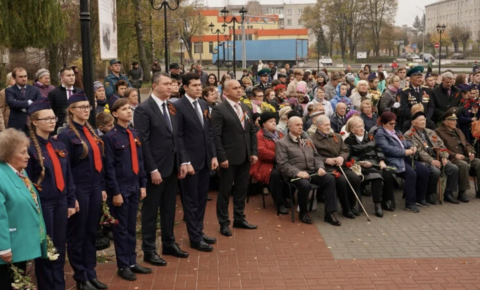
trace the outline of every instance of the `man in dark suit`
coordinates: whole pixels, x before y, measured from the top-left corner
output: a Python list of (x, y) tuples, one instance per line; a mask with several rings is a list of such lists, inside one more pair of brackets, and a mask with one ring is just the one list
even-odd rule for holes
[(134, 120), (135, 126), (139, 133), (143, 151), (145, 169), (149, 179), (147, 183), (147, 196), (144, 200), (142, 208), (142, 249), (144, 253), (144, 261), (157, 266), (165, 266), (167, 262), (157, 255), (156, 246), (156, 236), (157, 214), (160, 207), (162, 251), (164, 255), (171, 255), (182, 258), (188, 257), (188, 253), (181, 250), (175, 242), (174, 230), (176, 199), (178, 187), (178, 178), (184, 178), (187, 173), (187, 165), (190, 161), (179, 145), (177, 110), (168, 100), (171, 92), (171, 79), (167, 74), (157, 73), (153, 75), (152, 86), (152, 93), (149, 99), (139, 105), (135, 111)]
[(70, 67), (65, 67), (60, 70), (61, 85), (53, 90), (48, 94), (48, 98), (50, 102), (52, 109), (57, 117), (58, 119), (55, 129), (54, 133), (56, 134), (58, 128), (63, 125), (66, 121), (66, 112), (68, 105), (68, 100), (70, 96), (78, 92), (80, 89), (74, 87), (75, 79), (75, 74), (74, 70)]
[(202, 86), (199, 75), (195, 73), (188, 73), (183, 76), (183, 86), (186, 95), (174, 104), (177, 109), (178, 130), (179, 138), (179, 147), (187, 153), (190, 164), (187, 164), (188, 168), (188, 175), (180, 182), (182, 190), (182, 200), (190, 243), (191, 247), (200, 251), (209, 252), (213, 250), (212, 244), (216, 243), (216, 239), (206, 236), (203, 232), (204, 225), (203, 223), (209, 186), (210, 170), (214, 170), (218, 167), (218, 163), (214, 144), (213, 133), (211, 130), (209, 108), (205, 101), (201, 100), (202, 92)]
[(244, 211), (246, 194), (248, 188), (250, 164), (254, 164), (258, 160), (257, 153), (257, 142), (254, 122), (251, 112), (248, 107), (240, 102), (242, 91), (240, 83), (235, 80), (230, 80), (224, 84), (224, 93), (227, 98), (224, 102), (214, 107), (212, 111), (212, 125), (214, 132), (217, 157), (220, 163), (220, 178), (219, 191), (217, 199), (217, 217), (220, 224), (220, 231), (222, 235), (231, 236), (232, 234), (229, 228), (230, 223), (228, 209), (229, 197), (231, 193), (233, 184), (235, 184), (235, 189), (233, 198), (234, 206), (234, 221), (233, 225), (235, 228), (256, 229), (258, 226), (249, 224), (245, 219)]
[(6, 89), (6, 102), (10, 109), (10, 115), (8, 125), (8, 127), (27, 132), (27, 108), (35, 101), (42, 98), (40, 90), (36, 87), (27, 84), (28, 78), (26, 70), (21, 67), (13, 68), (12, 76), (15, 80), (16, 84)]

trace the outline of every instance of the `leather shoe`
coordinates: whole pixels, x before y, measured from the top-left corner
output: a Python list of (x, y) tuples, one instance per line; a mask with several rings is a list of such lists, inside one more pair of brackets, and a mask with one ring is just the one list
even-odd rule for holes
[(388, 211), (392, 211), (392, 213), (395, 209), (395, 208), (392, 203), (392, 201), (388, 200), (386, 201), (382, 201), (381, 204), (383, 209)]
[(173, 245), (167, 247), (163, 247), (162, 253), (164, 254), (162, 255), (169, 255), (174, 256), (180, 258), (186, 258), (190, 255), (186, 252), (181, 250), (177, 244), (175, 243), (171, 244)]
[(383, 213), (382, 207), (381, 207), (380, 203), (375, 203), (375, 215), (378, 217), (382, 218), (384, 214)]
[(341, 226), (341, 222), (340, 221), (336, 219), (335, 215), (332, 213), (330, 214), (325, 215), (324, 220), (325, 222), (329, 223), (334, 226)]
[(416, 204), (417, 206), (422, 207), (429, 207), (427, 202), (424, 200), (420, 200), (422, 201), (417, 201)]
[(245, 220), (243, 221), (234, 221), (233, 226), (235, 228), (251, 229), (251, 230), (259, 228), (257, 227), (259, 226), (250, 224)]
[(230, 237), (228, 236), (232, 236), (232, 233), (227, 224), (223, 225), (221, 225), (220, 228), (220, 233), (225, 236)]
[(351, 219), (355, 219), (355, 215), (349, 210), (343, 210), (342, 212), (344, 217)]
[(105, 284), (101, 282), (96, 279), (93, 279), (89, 281), (91, 284), (92, 285), (97, 289), (108, 289), (108, 286)]
[(213, 237), (209, 237), (205, 235), (202, 236), (204, 242), (211, 245), (211, 244), (215, 244), (217, 240), (215, 240), (217, 239)]
[(190, 241), (190, 247), (199, 251), (208, 252), (209, 252), (213, 251), (213, 247), (209, 245), (209, 244), (202, 240), (203, 241), (197, 242)]
[(444, 197), (445, 202), (448, 202), (454, 204), (459, 204), (459, 201), (453, 198), (453, 196), (449, 195), (448, 195)]
[(354, 207), (351, 207), (351, 212), (356, 216), (360, 216), (360, 214), (356, 206), (352, 206)]
[(166, 266), (167, 264), (167, 262), (156, 253), (154, 252), (152, 253), (145, 253), (144, 257), (144, 261), (151, 264), (155, 266)]
[(434, 205), (436, 205), (437, 204), (436, 199), (436, 195), (434, 194), (430, 195), (428, 195), (426, 200), (429, 204)]
[(129, 281), (133, 281), (137, 280), (137, 278), (135, 274), (133, 273), (131, 269), (127, 267), (128, 268), (121, 269), (120, 267), (117, 272), (118, 276), (123, 279)]
[(283, 204), (281, 205), (277, 208), (277, 215), (288, 215), (288, 211)]
[(469, 201), (470, 200), (466, 197), (466, 193), (464, 192), (459, 192), (457, 200), (464, 203), (468, 203)]
[(308, 214), (308, 213), (305, 212), (305, 213), (300, 212), (299, 214), (299, 218), (301, 222), (308, 224), (312, 224), (313, 223)]
[(150, 268), (144, 267), (138, 264), (136, 264), (132, 267), (130, 267), (130, 269), (133, 273), (142, 274), (150, 274), (152, 273), (152, 269)]
[(97, 288), (96, 288), (88, 281), (84, 282), (77, 282), (76, 286), (77, 290), (97, 290)]

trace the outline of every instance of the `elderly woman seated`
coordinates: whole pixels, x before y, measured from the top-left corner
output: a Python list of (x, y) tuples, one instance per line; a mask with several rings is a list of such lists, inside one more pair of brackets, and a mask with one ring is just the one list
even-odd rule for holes
[[(277, 215), (287, 215), (288, 211), (285, 207), (284, 195), (281, 174), (276, 165), (275, 154), (276, 143), (283, 137), (283, 133), (276, 131), (276, 117), (274, 113), (270, 112), (263, 112), (260, 117), (259, 124), (261, 128), (257, 133), (258, 155), (258, 160), (255, 164), (251, 165), (250, 174), (258, 181), (268, 185), (277, 210)], [(287, 191), (285, 195), (289, 195)]]
[(372, 101), (368, 100), (363, 100), (360, 106), (361, 115), (360, 113), (360, 116), (363, 121), (365, 126), (365, 130), (368, 131), (374, 126), (376, 125), (377, 120), (378, 116), (373, 111), (373, 105)]
[[(340, 171), (339, 166), (345, 166), (344, 162), (346, 161), (349, 155), (349, 150), (340, 135), (330, 131), (331, 127), (329, 118), (325, 116), (321, 116), (316, 119), (317, 131), (314, 135), (311, 136), (313, 142), (325, 165), (325, 169), (329, 172)], [(347, 182), (347, 177), (357, 194), (360, 193), (361, 187), (361, 178), (348, 168), (343, 168), (346, 176), (340, 175), (336, 180), (337, 195), (342, 207), (342, 212), (345, 217), (352, 219), (359, 215), (356, 205), (355, 193), (353, 193)]]
[(416, 213), (420, 212), (417, 205), (421, 207), (428, 207), (425, 197), (428, 185), (430, 172), (428, 168), (424, 166), (421, 162), (415, 160), (415, 154), (418, 150), (410, 142), (406, 140), (400, 131), (395, 131), (396, 119), (396, 115), (391, 112), (384, 112), (379, 119), (381, 125), (375, 134), (375, 141), (384, 154), (387, 165), (395, 168), (396, 175), (402, 177), (404, 181), (405, 210)]
[(364, 123), (362, 119), (358, 117), (352, 117), (347, 123), (346, 128), (350, 135), (345, 139), (345, 143), (348, 147), (350, 152), (349, 159), (354, 159), (356, 164), (360, 164), (362, 173), (364, 177), (362, 185), (371, 184), (372, 197), (374, 203), (375, 215), (378, 217), (383, 217), (383, 213), (382, 208), (391, 211), (395, 211), (394, 192), (394, 181), (393, 172), (387, 169), (384, 156), (381, 150), (377, 147), (373, 136), (366, 132)]

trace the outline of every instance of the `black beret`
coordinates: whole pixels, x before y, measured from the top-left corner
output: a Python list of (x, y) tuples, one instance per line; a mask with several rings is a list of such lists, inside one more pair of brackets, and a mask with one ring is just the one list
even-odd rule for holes
[(419, 111), (415, 113), (411, 116), (411, 121), (415, 120), (416, 119), (421, 116), (425, 116), (425, 113), (423, 111)]
[(275, 113), (268, 111), (267, 112), (263, 112), (260, 116), (259, 124), (262, 128), (264, 123), (273, 118), (274, 119), (276, 119), (276, 117)]

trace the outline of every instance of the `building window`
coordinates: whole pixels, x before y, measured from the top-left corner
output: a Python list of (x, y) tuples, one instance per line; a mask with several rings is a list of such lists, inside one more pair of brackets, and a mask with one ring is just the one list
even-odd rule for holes
[(213, 42), (209, 42), (209, 53), (211, 53), (212, 55), (214, 47)]
[(194, 45), (194, 53), (203, 53), (203, 42), (195, 42)]
[(298, 25), (302, 25), (302, 19), (298, 19)]
[(303, 13), (303, 9), (301, 8), (300, 7), (297, 11), (297, 14), (301, 15)]
[(247, 26), (247, 29), (253, 29), (253, 25), (249, 25), (251, 26)]
[(282, 8), (279, 9), (279, 14), (284, 14), (284, 9)]
[(288, 15), (292, 15), (292, 9), (287, 9), (287, 13)]
[(289, 19), (287, 21), (287, 26), (292, 26), (292, 21), (293, 20)]
[(282, 26), (284, 25), (284, 19), (279, 19), (279, 25)]

